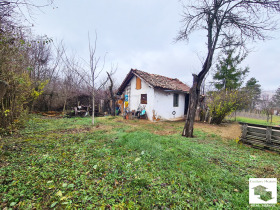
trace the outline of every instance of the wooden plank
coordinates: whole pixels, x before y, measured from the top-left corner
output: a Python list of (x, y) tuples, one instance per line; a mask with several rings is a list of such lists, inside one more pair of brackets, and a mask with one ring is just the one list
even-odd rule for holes
[(255, 140), (247, 139), (246, 142), (248, 142), (253, 145), (257, 145), (266, 146), (268, 145), (264, 142)]
[(254, 139), (259, 140), (265, 142), (266, 142), (266, 138), (264, 138), (256, 136), (251, 135), (247, 135), (246, 139), (247, 138), (254, 140)]
[(280, 147), (280, 141), (278, 140), (276, 140), (272, 139), (271, 143), (277, 145), (279, 145)]
[(279, 141), (280, 143), (280, 137), (276, 136), (273, 136), (272, 134), (272, 140), (277, 141)]
[(249, 135), (255, 136), (259, 137), (266, 138), (266, 134), (261, 133), (251, 132), (250, 131), (246, 134)]
[(253, 145), (263, 146), (267, 146), (267, 144), (263, 142), (258, 141), (249, 139), (248, 140), (247, 138), (246, 143), (249, 143)]
[(248, 141), (252, 144), (257, 145), (261, 145), (267, 147), (271, 147), (275, 148), (280, 149), (280, 145), (276, 143), (277, 144), (274, 143), (268, 144), (262, 141), (253, 139), (248, 139)]
[(269, 146), (264, 142), (255, 140), (247, 139), (247, 143), (248, 142), (253, 145), (261, 146), (265, 147)]
[(267, 145), (266, 143), (254, 141), (255, 140), (250, 140), (246, 139), (248, 140), (242, 142), (245, 144), (247, 144), (254, 148), (261, 149), (265, 149), (273, 151), (280, 152), (280, 146), (272, 145)]
[(272, 135), (275, 136), (279, 136), (280, 138), (280, 131), (272, 129)]
[(266, 129), (265, 128), (261, 128), (248, 126), (248, 131), (258, 133), (266, 134)]
[(253, 145), (262, 146), (268, 148), (273, 148), (275, 150), (280, 150), (280, 146), (278, 145), (271, 144), (267, 144), (267, 143), (256, 140), (247, 139), (246, 142), (247, 143), (249, 143)]
[[(266, 125), (259, 125), (257, 124), (247, 123), (237, 122), (242, 125), (245, 124), (247, 124), (249, 126), (262, 128), (266, 128), (268, 126)], [(280, 127), (278, 126), (270, 126), (273, 128), (271, 129), (280, 130)]]
[(250, 144), (258, 145), (267, 146), (267, 144), (266, 143), (261, 141), (248, 139), (248, 142), (252, 143)]

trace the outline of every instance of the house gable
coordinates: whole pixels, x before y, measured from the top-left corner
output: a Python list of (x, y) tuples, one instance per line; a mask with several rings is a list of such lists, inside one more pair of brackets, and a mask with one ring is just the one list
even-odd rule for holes
[(117, 94), (120, 95), (122, 94), (125, 88), (129, 83), (133, 77), (134, 76), (135, 76), (141, 80), (141, 82), (145, 81), (149, 86), (160, 89), (165, 90), (172, 90), (180, 92), (188, 93), (190, 89), (190, 87), (180, 81), (180, 80), (154, 74), (150, 74), (146, 72), (135, 69), (131, 69), (130, 71), (119, 88)]

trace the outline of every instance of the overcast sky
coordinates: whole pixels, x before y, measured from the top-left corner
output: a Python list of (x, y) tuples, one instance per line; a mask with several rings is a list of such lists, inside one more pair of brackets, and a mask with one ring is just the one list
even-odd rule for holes
[[(192, 73), (198, 73), (201, 68), (201, 59), (205, 57), (205, 45), (206, 37), (197, 33), (193, 34), (189, 42), (179, 42), (175, 43), (174, 40), (181, 25), (182, 6), (178, 0), (104, 0), (100, 1), (94, 0), (60, 0), (55, 3), (56, 8), (51, 7), (43, 9), (44, 13), (37, 12), (33, 29), (35, 34), (42, 35), (46, 35), (51, 38), (56, 42), (63, 40), (69, 52), (74, 52), (78, 55), (86, 60), (88, 59), (88, 34), (89, 32), (93, 41), (96, 31), (98, 35), (97, 48), (97, 55), (103, 57), (107, 52), (106, 61), (106, 70), (110, 70), (111, 64), (118, 65), (117, 78), (120, 84), (131, 68), (134, 68), (148, 72), (179, 79), (189, 85), (192, 83)], [(275, 39), (264, 42), (258, 42), (254, 44), (254, 51), (246, 59), (242, 65), (250, 67), (250, 73), (247, 79), (255, 76), (265, 90), (274, 90), (280, 86), (280, 37), (279, 32), (273, 34)]]

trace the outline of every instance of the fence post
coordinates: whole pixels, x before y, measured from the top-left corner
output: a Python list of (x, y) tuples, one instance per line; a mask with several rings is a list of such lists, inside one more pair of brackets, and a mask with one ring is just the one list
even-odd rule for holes
[(243, 124), (242, 127), (242, 139), (244, 139), (245, 141), (247, 134), (247, 129), (248, 125), (247, 124)]
[(266, 142), (269, 144), (271, 144), (271, 139), (272, 131), (272, 127), (270, 126), (268, 126), (266, 130)]

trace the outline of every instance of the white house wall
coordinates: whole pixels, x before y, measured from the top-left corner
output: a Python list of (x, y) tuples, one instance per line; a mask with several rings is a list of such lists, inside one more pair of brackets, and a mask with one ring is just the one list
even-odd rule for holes
[[(129, 110), (131, 111), (133, 110), (137, 111), (139, 105), (144, 106), (149, 120), (152, 120), (152, 112), (154, 105), (154, 88), (149, 86), (148, 84), (141, 79), (141, 89), (137, 90), (136, 87), (136, 78), (135, 76), (131, 79), (130, 84), (128, 84), (124, 92), (124, 93), (128, 95), (129, 106)], [(147, 94), (147, 104), (140, 104), (141, 102), (141, 94)], [(128, 90), (129, 88), (130, 90), (130, 91)]]
[[(158, 117), (161, 118), (163, 120), (170, 120), (178, 118), (182, 118), (184, 117), (185, 101), (185, 94), (181, 93), (179, 95), (179, 102), (178, 107), (173, 107), (173, 98), (174, 92), (166, 92), (162, 90), (155, 89), (154, 91), (155, 93), (154, 104), (154, 108), (156, 115), (157, 119)], [(171, 114), (173, 113), (174, 110), (176, 113), (175, 115)]]

